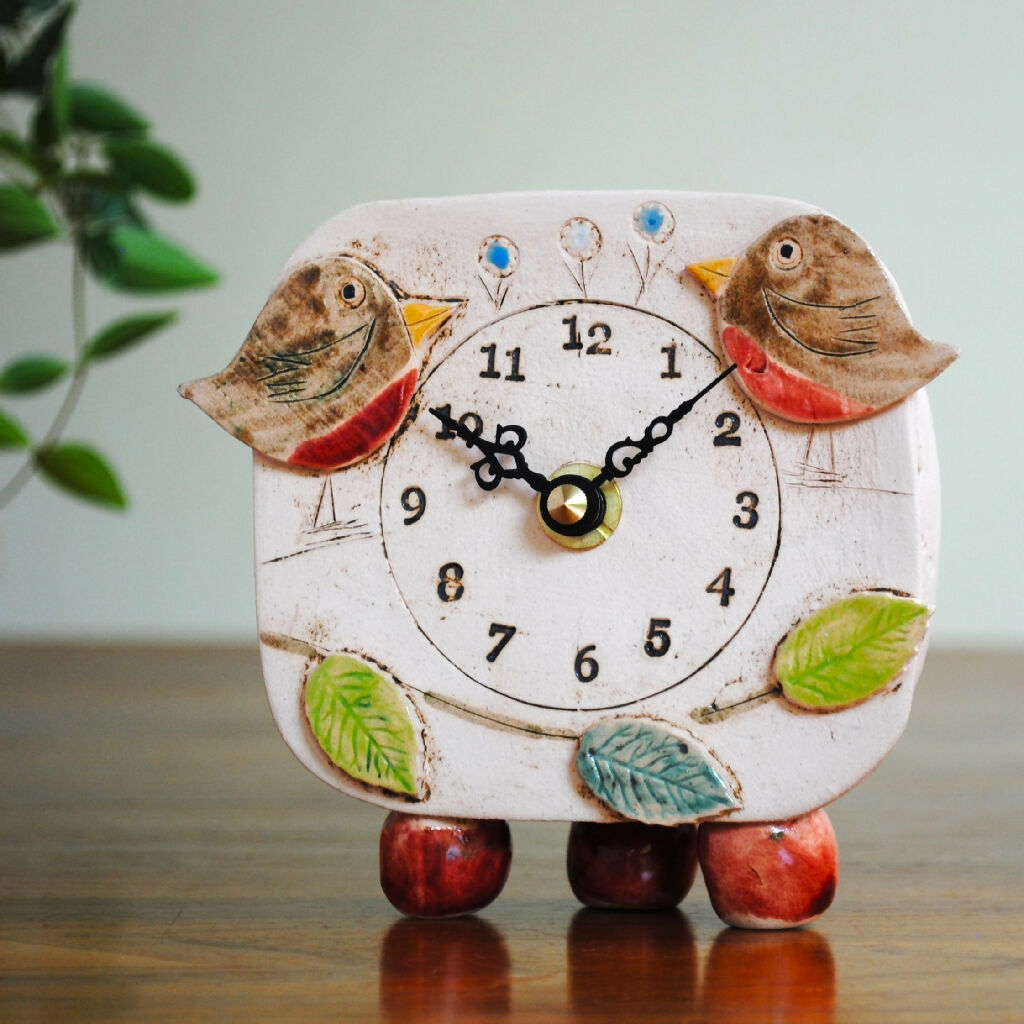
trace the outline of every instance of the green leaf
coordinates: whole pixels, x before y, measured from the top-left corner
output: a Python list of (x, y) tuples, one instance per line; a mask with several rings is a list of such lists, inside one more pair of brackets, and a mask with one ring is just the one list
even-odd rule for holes
[(7, 449), (19, 449), (27, 447), (30, 442), (28, 435), (18, 423), (0, 409), (0, 450)]
[(11, 131), (3, 130), (0, 134), (0, 156), (5, 156), (16, 161), (31, 170), (37, 170), (38, 166), (28, 145), (15, 133)]
[(69, 368), (67, 362), (54, 357), (43, 355), (21, 357), (9, 362), (0, 372), (0, 393), (15, 394), (26, 394), (44, 389), (63, 377)]
[(87, 360), (105, 359), (120, 353), (133, 346), (176, 320), (177, 314), (172, 311), (149, 314), (142, 314), (118, 320), (104, 327), (86, 346), (84, 355)]
[(44, 476), (52, 483), (76, 496), (105, 506), (122, 509), (126, 507), (127, 500), (113, 471), (103, 457), (92, 448), (79, 444), (68, 443), (37, 450), (34, 456), (36, 464)]
[(66, 4), (42, 27), (16, 61), (9, 65), (7, 73), (7, 83), (9, 88), (22, 90), (34, 94), (40, 94), (45, 87), (47, 74), (50, 65), (63, 43), (68, 21), (73, 11), (72, 4)]
[(0, 0), (0, 26), (7, 27), (13, 26), (20, 20), (30, 14), (39, 14), (55, 6), (60, 0)]
[(578, 773), (595, 796), (614, 810), (627, 817), (651, 824), (674, 824), (717, 815), (739, 804), (723, 772), (705, 752), (654, 722), (631, 719), (613, 719), (596, 723), (581, 735), (576, 761)]
[(190, 171), (179, 157), (164, 146), (147, 139), (111, 138), (105, 144), (106, 154), (118, 172), (133, 184), (158, 197), (175, 201), (187, 201), (195, 195), (195, 185)]
[(93, 236), (102, 234), (117, 224), (126, 223), (142, 228), (148, 227), (140, 211), (130, 200), (125, 183), (112, 175), (97, 171), (77, 171), (62, 177), (59, 186), (60, 201), (68, 219), (74, 223), (84, 225), (84, 233), (79, 236), (78, 241), (83, 248), (88, 249), (89, 241)]
[(142, 293), (171, 291), (212, 284), (217, 280), (217, 273), (171, 242), (150, 231), (125, 224), (91, 238), (86, 243), (86, 255), (93, 270), (109, 286), (126, 291)]
[(17, 185), (0, 185), (0, 250), (9, 250), (54, 236), (59, 233), (59, 227), (50, 209), (30, 192)]
[(148, 121), (126, 102), (104, 87), (93, 83), (75, 82), (68, 87), (69, 115), (71, 124), (78, 129), (100, 133), (140, 133), (149, 129)]
[(930, 612), (926, 606), (913, 600), (884, 593), (860, 593), (834, 602), (802, 621), (778, 646), (773, 663), (773, 671), (787, 699), (800, 706), (811, 709), (839, 709), (861, 701), (879, 692), (904, 669), (923, 638)]
[(312, 673), (305, 687), (305, 710), (313, 735), (330, 761), (353, 778), (389, 791), (418, 796), (416, 720), (398, 684), (368, 663), (347, 655), (335, 654), (327, 657)]
[(50, 81), (50, 93), (49, 97), (54, 130), (59, 140), (67, 134), (69, 122), (69, 101), (67, 87), (68, 53), (68, 46), (66, 40), (62, 45), (53, 64)]

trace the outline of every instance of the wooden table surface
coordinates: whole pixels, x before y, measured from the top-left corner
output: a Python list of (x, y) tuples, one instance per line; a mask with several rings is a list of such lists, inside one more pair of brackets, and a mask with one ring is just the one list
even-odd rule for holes
[(829, 809), (840, 840), (841, 880), (835, 904), (815, 926), (791, 932), (751, 933), (724, 928), (713, 914), (700, 880), (677, 913), (612, 913), (584, 910), (573, 899), (564, 875), (565, 825), (513, 823), (513, 872), (501, 898), (476, 917), (434, 922), (400, 918), (379, 892), (375, 851), (383, 812), (340, 796), (305, 772), (277, 736), (265, 701), (255, 650), (146, 648), (12, 648), (0, 651), (0, 1021), (532, 1021), (883, 1022), (1024, 1021), (1024, 704), (1021, 697), (1024, 657), (931, 655), (907, 734), (876, 774)]

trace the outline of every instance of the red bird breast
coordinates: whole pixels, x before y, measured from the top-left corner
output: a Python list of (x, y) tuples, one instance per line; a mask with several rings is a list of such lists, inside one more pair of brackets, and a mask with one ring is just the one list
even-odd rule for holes
[(372, 453), (397, 429), (409, 407), (418, 379), (418, 370), (413, 369), (389, 386), (360, 411), (327, 433), (299, 444), (288, 458), (288, 463), (317, 469), (335, 469), (352, 463)]

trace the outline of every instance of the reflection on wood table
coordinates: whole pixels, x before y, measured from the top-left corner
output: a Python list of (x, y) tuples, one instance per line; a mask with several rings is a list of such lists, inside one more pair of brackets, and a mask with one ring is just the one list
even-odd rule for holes
[(228, 649), (39, 647), (0, 650), (0, 1019), (100, 1021), (264, 1020), (417, 1021), (854, 1021), (1024, 1021), (1024, 839), (1022, 709), (1018, 688), (1024, 657), (934, 654), (928, 660), (907, 734), (875, 775), (830, 808), (843, 858), (838, 896), (829, 914), (810, 929), (749, 934), (721, 927), (699, 881), (677, 913), (620, 913), (584, 910), (571, 896), (564, 870), (566, 825), (512, 823), (515, 855), (510, 881), (500, 899), (478, 916), (445, 921), (401, 919), (378, 891), (376, 842), (384, 812), (340, 796), (305, 773), (273, 732), (254, 651)]

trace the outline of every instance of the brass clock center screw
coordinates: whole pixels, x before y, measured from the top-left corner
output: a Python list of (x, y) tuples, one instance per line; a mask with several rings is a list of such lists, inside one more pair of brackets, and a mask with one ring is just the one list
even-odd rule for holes
[(546, 505), (549, 516), (558, 523), (565, 526), (574, 526), (585, 518), (588, 508), (588, 499), (584, 490), (571, 482), (559, 484), (551, 489), (545, 499)]
[(602, 544), (619, 524), (622, 508), (621, 498), (615, 481), (594, 484), (594, 479), (601, 472), (599, 467), (586, 463), (574, 463), (562, 467), (549, 477), (550, 487), (537, 496), (537, 513), (542, 527), (547, 536), (561, 546), (575, 550), (587, 550)]

